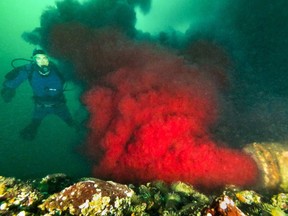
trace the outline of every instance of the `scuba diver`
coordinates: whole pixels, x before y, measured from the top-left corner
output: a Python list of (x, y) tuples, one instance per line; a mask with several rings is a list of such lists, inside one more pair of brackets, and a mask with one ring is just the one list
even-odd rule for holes
[(74, 126), (74, 122), (70, 112), (66, 104), (66, 100), (63, 92), (64, 90), (64, 85), (65, 81), (57, 69), (56, 65), (49, 61), (47, 54), (41, 49), (35, 49), (32, 56), (33, 60), (29, 60), (31, 63), (18, 67), (14, 67), (13, 62), (12, 65), (14, 69), (5, 75), (5, 79), (3, 83), (3, 87), (1, 91), (1, 96), (5, 102), (10, 102), (15, 95), (16, 89), (20, 84), (26, 80), (28, 80), (33, 92), (34, 106), (34, 110), (31, 122), (26, 127), (20, 131), (20, 136), (24, 139), (29, 140), (33, 140), (35, 137), (42, 120), (49, 114), (54, 114), (58, 116), (69, 126)]

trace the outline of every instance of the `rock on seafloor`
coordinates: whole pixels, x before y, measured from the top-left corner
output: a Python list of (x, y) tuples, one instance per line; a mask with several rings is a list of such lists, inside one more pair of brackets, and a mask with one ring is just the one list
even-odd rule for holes
[(288, 171), (287, 173), (288, 165), (288, 147), (287, 143), (278, 143), (272, 142), (268, 143), (264, 142), (260, 143), (255, 142), (245, 146), (243, 150), (252, 156), (252, 157), (256, 162), (261, 173), (261, 182), (259, 182), (259, 186), (268, 190), (279, 190), (283, 191), (288, 192)]
[(123, 209), (127, 209), (131, 202), (131, 198), (134, 192), (131, 189), (124, 185), (109, 181), (104, 181), (97, 179), (87, 180), (78, 182), (51, 196), (47, 199), (39, 206), (44, 212), (47, 211), (51, 214), (57, 214), (67, 212), (72, 215), (108, 215), (106, 214), (121, 215), (123, 210)]
[(158, 215), (169, 216), (177, 215), (184, 216), (190, 215), (201, 216), (271, 215), (276, 216), (288, 215), (288, 193), (267, 194), (267, 190), (263, 195), (258, 191), (247, 190), (241, 189), (231, 185), (226, 188), (209, 194), (197, 191), (194, 187), (183, 182), (176, 182), (169, 184), (162, 181), (155, 181), (140, 185), (125, 185), (110, 181), (105, 181), (94, 178), (83, 178), (78, 180), (74, 180), (64, 174), (53, 174), (40, 179), (24, 181), (18, 179), (0, 176), (0, 215), (9, 216), (35, 216), (42, 215), (47, 216), (58, 215), (79, 215), (87, 216), (91, 215), (140, 216)]

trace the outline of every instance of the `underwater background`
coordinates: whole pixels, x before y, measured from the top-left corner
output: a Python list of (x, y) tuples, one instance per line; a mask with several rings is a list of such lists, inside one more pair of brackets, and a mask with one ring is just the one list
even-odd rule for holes
[[(81, 11), (85, 5), (94, 2), (100, 2), (96, 10), (86, 8), (87, 16), (77, 14), (77, 1), (58, 1), (67, 3), (60, 9), (48, 9), (47, 6), (55, 7), (55, 1), (45, 0), (41, 1), (31, 0), (22, 1), (12, 0), (2, 0), (0, 4), (1, 12), (0, 26), (1, 30), (0, 61), (1, 71), (0, 82), (4, 82), (4, 75), (12, 69), (10, 63), (15, 58), (30, 58), (31, 54), (37, 43), (49, 48), (54, 45), (41, 41), (33, 41), (33, 30), (40, 26), (45, 30), (55, 23), (83, 22), (92, 29), (113, 23), (116, 5), (120, 4), (129, 5), (129, 10), (116, 13), (119, 26), (123, 27), (129, 36), (138, 41), (147, 40), (175, 51), (180, 57), (190, 53), (192, 63), (209, 65), (209, 70), (223, 68), (224, 74), (215, 72), (223, 89), (220, 94), (219, 118), (212, 130), (213, 138), (225, 143), (232, 148), (241, 148), (250, 142), (286, 142), (288, 137), (287, 119), (288, 115), (288, 77), (287, 73), (288, 67), (287, 59), (288, 49), (287, 1), (283, 0), (272, 3), (267, 0), (260, 1), (236, 0), (232, 2), (227, 0), (221, 0), (213, 2), (206, 0), (189, 0), (105, 1), (81, 1)], [(31, 98), (32, 94), (29, 83), (25, 82), (17, 90), (16, 96), (11, 103), (5, 103), (1, 100), (0, 113), (0, 175), (27, 178), (41, 177), (49, 173), (62, 172), (75, 177), (91, 175), (91, 165), (89, 160), (82, 155), (79, 146), (86, 142), (86, 136), (65, 125), (61, 120), (54, 116), (49, 116), (43, 121), (36, 139), (32, 141), (22, 141), (18, 135), (20, 130), (29, 122), (33, 107)], [(66, 91), (67, 103), (74, 117), (80, 121), (87, 117), (85, 109), (80, 100), (83, 90), (73, 76), (68, 82)], [(57, 21), (58, 16), (55, 12), (63, 10), (67, 16)], [(46, 10), (47, 24), (43, 18), (41, 24), (41, 14)], [(135, 10), (135, 16), (130, 12)]]
[[(0, 109), (1, 109), (0, 156), (1, 160), (0, 167), (0, 175), (7, 176), (14, 176), (18, 178), (30, 178), (41, 177), (47, 173), (64, 172), (75, 177), (86, 176), (90, 174), (89, 163), (81, 156), (77, 150), (77, 146), (83, 142), (83, 136), (70, 128), (56, 116), (51, 115), (44, 119), (43, 123), (39, 129), (39, 135), (32, 141), (26, 141), (20, 138), (19, 131), (25, 127), (30, 122), (34, 106), (32, 96), (32, 91), (28, 81), (25, 81), (17, 90), (17, 92), (11, 103), (5, 103), (2, 99)], [(1, 49), (0, 53), (1, 57), (1, 84), (4, 80), (4, 77), (6, 73), (13, 69), (10, 64), (13, 59), (18, 58), (23, 58), (30, 59), (32, 53), (36, 46), (28, 43), (23, 40), (21, 36), (24, 31), (29, 31), (40, 25), (40, 17), (43, 11), (46, 7), (55, 5), (55, 1), (51, 0), (37, 1), (33, 0), (23, 1), (5, 1), (0, 1), (1, 7)], [(80, 92), (77, 86), (68, 83), (66, 86), (71, 90), (65, 92), (67, 103), (70, 109), (71, 113), (75, 116), (79, 110), (80, 103), (79, 96)], [(16, 67), (29, 62), (24, 61), (19, 61), (15, 62)]]

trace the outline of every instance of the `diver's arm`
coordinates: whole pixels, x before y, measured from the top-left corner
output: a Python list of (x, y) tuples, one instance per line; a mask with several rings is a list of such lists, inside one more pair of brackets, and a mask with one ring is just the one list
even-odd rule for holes
[(16, 91), (16, 88), (24, 81), (28, 78), (28, 66), (21, 66), (23, 67), (18, 67), (6, 74), (1, 91), (1, 97), (3, 98), (4, 102), (10, 102), (15, 95)]

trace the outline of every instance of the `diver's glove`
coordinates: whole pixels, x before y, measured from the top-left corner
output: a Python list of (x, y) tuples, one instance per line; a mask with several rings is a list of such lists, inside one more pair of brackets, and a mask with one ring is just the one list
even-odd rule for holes
[(10, 88), (6, 87), (3, 87), (1, 91), (1, 96), (6, 103), (10, 102), (15, 95), (15, 91), (16, 93), (15, 89)]

